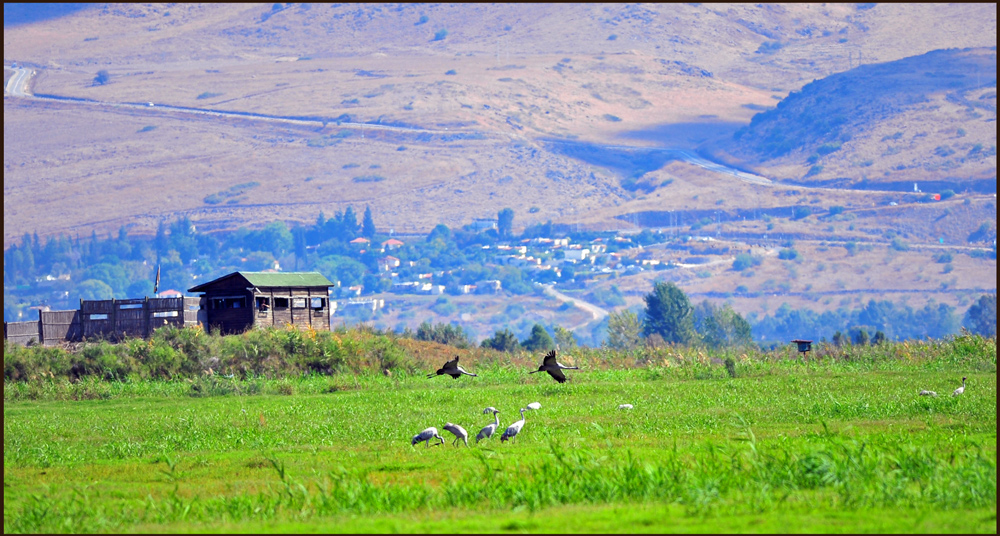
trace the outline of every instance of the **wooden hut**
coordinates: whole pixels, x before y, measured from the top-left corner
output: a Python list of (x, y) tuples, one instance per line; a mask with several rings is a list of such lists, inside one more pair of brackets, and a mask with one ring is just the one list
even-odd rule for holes
[(318, 272), (235, 272), (189, 289), (190, 293), (202, 293), (202, 306), (205, 311), (208, 329), (219, 329), (223, 334), (239, 333), (256, 326), (284, 326), (290, 324), (302, 328), (310, 327), (317, 330), (330, 330), (330, 318), (329, 287), (336, 285)]

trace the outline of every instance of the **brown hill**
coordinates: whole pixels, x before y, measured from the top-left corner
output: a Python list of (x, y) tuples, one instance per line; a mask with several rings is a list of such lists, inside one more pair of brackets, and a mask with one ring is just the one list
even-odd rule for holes
[[(865, 63), (893, 61), (941, 48), (994, 45), (996, 5), (719, 5), (715, 4), (597, 5), (460, 5), (108, 4), (40, 15), (33, 20), (15, 17), (17, 6), (5, 5), (4, 59), (37, 66), (33, 92), (113, 102), (156, 103), (154, 107), (129, 107), (5, 98), (5, 245), (25, 232), (82, 234), (129, 225), (135, 233), (151, 232), (160, 219), (187, 213), (204, 227), (230, 228), (273, 220), (311, 221), (318, 212), (371, 204), (378, 226), (423, 233), (439, 222), (455, 226), (515, 205), (518, 227), (547, 220), (610, 227), (618, 217), (658, 198), (658, 209), (709, 209), (732, 189), (732, 180), (721, 176), (700, 188), (720, 195), (700, 195), (680, 188), (687, 170), (675, 170), (676, 184), (642, 192), (630, 189), (628, 173), (550, 150), (540, 140), (554, 138), (692, 148), (714, 135), (726, 135), (809, 80), (848, 70), (861, 54)], [(327, 124), (211, 116), (160, 108), (164, 105), (292, 117), (327, 118)], [(459, 131), (465, 138), (336, 126), (334, 119)], [(207, 201), (248, 182), (259, 185), (216, 204)], [(95, 86), (95, 74), (104, 68), (111, 82)], [(753, 202), (747, 197), (727, 200), (733, 206)]]
[(805, 184), (845, 187), (860, 186), (909, 191), (915, 182), (976, 191), (996, 192), (996, 47), (988, 49), (940, 50), (891, 62), (863, 66), (812, 82), (782, 100), (775, 108), (755, 115), (749, 125), (738, 130), (726, 147), (730, 155), (768, 176), (799, 180)]

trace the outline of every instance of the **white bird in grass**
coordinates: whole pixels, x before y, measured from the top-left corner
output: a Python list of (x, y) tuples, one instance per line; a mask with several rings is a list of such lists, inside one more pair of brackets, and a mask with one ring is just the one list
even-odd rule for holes
[(527, 409), (523, 408), (520, 410), (521, 416), (521, 420), (515, 422), (508, 427), (503, 433), (501, 437), (501, 443), (502, 443), (508, 440), (513, 440), (516, 435), (520, 432), (523, 427), (525, 423), (524, 413)]
[(622, 404), (618, 406), (619, 411), (620, 410), (629, 410), (633, 409), (633, 404), (629, 404), (625, 403), (627, 404)]
[(420, 442), (424, 442), (428, 448), (430, 445), (429, 441), (433, 438), (438, 438), (441, 442), (434, 445), (444, 444), (444, 439), (438, 433), (436, 427), (429, 427), (413, 437), (411, 441), (411, 447)]
[(444, 429), (452, 433), (456, 436), (454, 442), (453, 440), (453, 445), (457, 446), (457, 442), (460, 438), (465, 444), (468, 448), (468, 434), (464, 428), (458, 425), (449, 422), (445, 424)]
[(957, 396), (963, 394), (964, 392), (966, 380), (968, 378), (964, 377), (962, 379), (962, 386), (959, 387), (955, 389), (952, 395), (953, 396)]
[(455, 379), (458, 379), (462, 374), (476, 377), (477, 375), (467, 371), (458, 365), (459, 357), (457, 356), (452, 360), (448, 361), (439, 369), (434, 373), (426, 375), (429, 379), (437, 375), (442, 375), (446, 374), (451, 376)]
[(557, 382), (562, 383), (566, 382), (568, 380), (561, 370), (566, 369), (573, 369), (577, 370), (580, 368), (575, 366), (569, 367), (557, 362), (556, 359), (556, 351), (552, 350), (544, 357), (542, 366), (541, 364), (537, 370), (529, 372), (529, 374), (544, 371), (554, 378)]
[(927, 390), (922, 390), (919, 392), (919, 396), (927, 396), (936, 397), (937, 393), (933, 391)]
[(489, 424), (480, 430), (476, 437), (476, 443), (483, 439), (492, 437), (499, 425), (499, 419), (498, 415), (500, 412), (494, 408), (485, 408), (491, 410), (494, 415), (495, 421), (494, 423)]
[(541, 408), (541, 406), (539, 402), (535, 402), (528, 404), (525, 409), (533, 410), (537, 410)]

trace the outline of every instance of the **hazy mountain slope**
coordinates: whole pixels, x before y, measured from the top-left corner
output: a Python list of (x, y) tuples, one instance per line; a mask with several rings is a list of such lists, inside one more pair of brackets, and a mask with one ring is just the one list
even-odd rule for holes
[(885, 183), (904, 182), (907, 190), (913, 181), (951, 181), (961, 188), (982, 189), (983, 183), (991, 182), (995, 193), (996, 161), (996, 48), (990, 49), (942, 50), (886, 63), (866, 65), (807, 84), (801, 91), (791, 93), (773, 109), (754, 116), (750, 124), (736, 132), (727, 150), (739, 161), (756, 165), (757, 170), (770, 176), (803, 180), (808, 183), (844, 186), (879, 183), (891, 189), (901, 189)]
[[(38, 66), (33, 91), (110, 102), (139, 102), (288, 116), (322, 117), (460, 131), (478, 139), (459, 142), (393, 134), (352, 131), (347, 139), (332, 121), (325, 128), (194, 116), (162, 111), (5, 100), (5, 244), (24, 233), (90, 232), (133, 223), (133, 232), (151, 232), (160, 219), (188, 213), (204, 225), (228, 228), (271, 220), (311, 221), (320, 209), (331, 213), (348, 205), (372, 205), (379, 225), (425, 232), (439, 222), (458, 225), (518, 202), (518, 225), (547, 221), (604, 225), (642, 199), (620, 187), (627, 178), (617, 171), (551, 152), (536, 140), (553, 138), (692, 148), (714, 135), (727, 135), (807, 81), (847, 70), (858, 62), (893, 61), (939, 48), (995, 45), (995, 4), (919, 5), (530, 4), (382, 5), (222, 4), (102, 4), (4, 28), (4, 59)], [(663, 209), (708, 209), (706, 200), (662, 188)], [(204, 199), (249, 181), (260, 184), (229, 203), (209, 204)], [(95, 73), (105, 68), (111, 83), (94, 86)], [(730, 185), (723, 176), (715, 187), (725, 194)]]

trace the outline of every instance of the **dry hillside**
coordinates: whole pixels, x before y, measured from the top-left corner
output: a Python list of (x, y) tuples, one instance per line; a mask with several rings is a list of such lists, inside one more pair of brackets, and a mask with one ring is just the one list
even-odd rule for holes
[[(370, 204), (380, 227), (424, 233), (437, 223), (459, 225), (511, 205), (518, 210), (517, 226), (548, 220), (607, 227), (653, 192), (633, 189), (627, 173), (551, 151), (544, 139), (574, 139), (597, 143), (693, 148), (713, 138), (727, 139), (755, 115), (810, 81), (865, 65), (899, 60), (943, 48), (993, 46), (996, 40), (996, 5), (737, 5), (703, 4), (608, 5), (514, 4), (510, 5), (104, 4), (30, 16), (19, 5), (5, 4), (4, 60), (36, 67), (32, 91), (108, 103), (129, 102), (318, 119), (314, 124), (216, 117), (169, 110), (5, 98), (5, 245), (26, 231), (82, 233), (128, 225), (136, 232), (150, 232), (158, 220), (187, 214), (207, 228), (230, 228), (272, 220), (311, 221), (318, 212)], [(663, 210), (707, 210), (715, 207), (705, 197), (726, 197), (730, 207), (752, 202), (732, 197), (733, 180), (719, 176), (712, 196), (659, 190)], [(858, 129), (852, 163), (879, 149), (881, 130), (900, 128), (907, 140), (922, 132), (888, 123)], [(459, 136), (340, 127), (335, 119), (459, 132)], [(260, 184), (229, 205), (204, 202), (214, 194), (252, 181)], [(864, 167), (841, 171), (831, 161), (828, 174), (862, 176)], [(103, 68), (111, 82), (95, 86), (94, 77)], [(980, 132), (966, 127), (970, 141)]]

